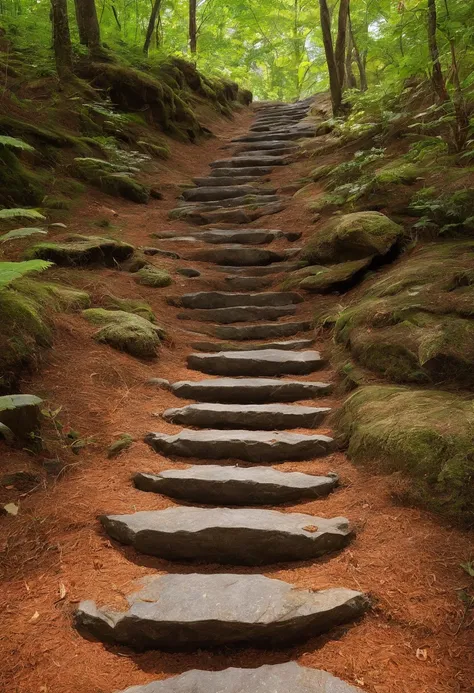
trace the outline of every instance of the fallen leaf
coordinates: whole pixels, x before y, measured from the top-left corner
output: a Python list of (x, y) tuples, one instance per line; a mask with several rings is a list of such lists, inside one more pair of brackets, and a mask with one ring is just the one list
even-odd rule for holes
[(14, 503), (9, 503), (5, 505), (4, 506), (4, 510), (8, 513), (14, 516), (18, 515), (19, 510), (19, 506)]
[(418, 648), (416, 651), (416, 656), (418, 660), (422, 661), (426, 661), (428, 657), (428, 654), (426, 649), (422, 649)]
[(66, 596), (67, 592), (65, 585), (61, 582), (60, 584), (59, 582), (59, 600), (63, 600)]
[(40, 617), (40, 615), (38, 611), (35, 611), (35, 612), (31, 618), (30, 617), (30, 622), (33, 623), (37, 622)]
[(318, 531), (318, 527), (314, 525), (306, 525), (308, 526), (304, 526), (302, 529), (308, 532), (309, 532), (313, 533)]

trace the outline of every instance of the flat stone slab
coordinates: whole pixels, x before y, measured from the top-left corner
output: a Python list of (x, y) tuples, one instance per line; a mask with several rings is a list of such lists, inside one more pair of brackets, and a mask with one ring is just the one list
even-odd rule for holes
[(289, 162), (289, 156), (278, 156), (262, 155), (258, 156), (252, 155), (243, 155), (241, 156), (236, 156), (229, 159), (217, 160), (211, 163), (210, 166), (213, 169), (221, 168), (222, 169), (244, 168), (253, 167), (271, 167), (279, 165), (283, 165)]
[(249, 185), (235, 185), (231, 186), (216, 186), (190, 188), (183, 191), (182, 198), (187, 201), (212, 201), (237, 198), (247, 195), (274, 195), (276, 189), (269, 189), (259, 188)]
[(143, 686), (133, 686), (122, 693), (286, 693), (290, 692), (295, 693), (363, 693), (361, 689), (356, 688), (345, 683), (341, 680), (324, 671), (302, 667), (295, 662), (289, 662), (284, 664), (266, 665), (256, 669), (243, 669), (231, 668), (221, 671), (215, 672), (192, 670), (178, 676), (162, 681), (155, 681)]
[(271, 141), (257, 141), (258, 145), (250, 143), (243, 143), (239, 145), (239, 151), (242, 152), (254, 151), (257, 145), (262, 151), (266, 150), (271, 151), (276, 150), (280, 150), (283, 146), (289, 151), (298, 149), (298, 145), (294, 144), (288, 144), (282, 145), (282, 142), (277, 140), (274, 141), (270, 140)]
[(171, 456), (207, 459), (237, 459), (252, 463), (265, 462), (277, 463), (293, 460), (305, 460), (327, 455), (336, 449), (335, 442), (331, 437), (323, 435), (307, 435), (294, 433), (280, 432), (237, 430), (192, 430), (184, 429), (177, 434), (171, 435), (154, 432), (146, 435), (144, 440), (157, 452), (166, 456)]
[(251, 204), (239, 207), (235, 207), (230, 209), (208, 209), (201, 207), (180, 208), (173, 210), (169, 213), (169, 217), (184, 220), (197, 225), (205, 225), (218, 223), (241, 224), (249, 224), (263, 216), (275, 214), (286, 208), (284, 202), (273, 202), (258, 206)]
[(253, 291), (266, 288), (271, 285), (273, 280), (268, 277), (244, 277), (232, 275), (224, 278), (225, 287), (237, 291)]
[(292, 315), (296, 312), (296, 308), (293, 304), (288, 306), (237, 306), (226, 308), (204, 309), (194, 309), (188, 313), (177, 313), (178, 319), (227, 324), (241, 322), (272, 320)]
[(246, 294), (242, 293), (220, 292), (213, 292), (198, 292), (185, 294), (175, 299), (168, 300), (174, 305), (179, 305), (184, 308), (197, 309), (207, 309), (224, 308), (238, 306), (269, 306), (274, 307), (300, 303), (304, 300), (297, 292), (270, 292), (252, 293)]
[(252, 351), (270, 349), (278, 349), (286, 351), (306, 349), (312, 346), (315, 340), (311, 339), (303, 339), (301, 340), (295, 340), (281, 341), (258, 344), (259, 343), (249, 344), (244, 344), (232, 343), (224, 344), (220, 342), (199, 341), (190, 344), (191, 348), (204, 352), (239, 351)]
[(313, 399), (331, 392), (332, 384), (310, 381), (283, 380), (264, 378), (216, 378), (197, 381), (179, 381), (171, 384), (170, 389), (176, 396), (186, 399), (212, 403), (244, 403), (251, 404), (292, 402)]
[(316, 134), (316, 128), (312, 127), (300, 128), (291, 127), (270, 132), (266, 132), (250, 134), (235, 138), (231, 141), (234, 143), (245, 142), (254, 142), (283, 141), (287, 141), (296, 140), (305, 137), (314, 137)]
[(277, 195), (256, 194), (259, 192), (254, 190), (253, 194), (245, 195), (238, 197), (206, 201), (192, 201), (182, 200), (178, 202), (178, 207), (195, 209), (212, 210), (226, 208), (232, 208), (250, 205), (263, 205), (272, 202), (278, 202), (281, 198)]
[(250, 166), (235, 168), (230, 167), (222, 168), (216, 168), (212, 170), (210, 176), (213, 177), (224, 177), (228, 178), (230, 177), (235, 178), (239, 176), (248, 177), (256, 177), (267, 176), (272, 172), (273, 168), (272, 166), (266, 166), (248, 165)]
[(285, 238), (291, 242), (298, 240), (302, 234), (298, 232), (284, 232), (277, 230), (255, 229), (220, 230), (214, 229), (203, 231), (187, 232), (187, 236), (177, 235), (174, 236), (167, 234), (166, 238), (162, 238), (160, 242), (187, 243), (191, 243), (202, 242), (210, 244), (239, 244), (260, 245), (270, 243), (279, 238)]
[(201, 403), (199, 404), (191, 404), (181, 408), (168, 409), (161, 414), (165, 420), (176, 424), (185, 426), (209, 428), (260, 430), (281, 430), (293, 428), (302, 428), (313, 429), (318, 427), (332, 409), (325, 407), (313, 407), (283, 404), (244, 405), (239, 404)]
[(242, 247), (238, 245), (229, 245), (224, 247), (204, 249), (194, 252), (187, 258), (194, 261), (207, 262), (224, 266), (250, 266), (269, 265), (272, 263), (283, 261), (287, 259), (287, 255), (284, 251), (280, 252), (265, 249), (249, 247)]
[(316, 498), (327, 496), (338, 484), (338, 477), (334, 473), (327, 476), (314, 476), (297, 472), (282, 472), (270, 467), (261, 467), (245, 468), (230, 466), (206, 465), (196, 465), (184, 470), (166, 470), (158, 474), (138, 473), (133, 476), (134, 486), (143, 491), (163, 494), (170, 497), (191, 502), (216, 505), (268, 505)]
[[(128, 597), (129, 609), (124, 612), (98, 608), (93, 601), (82, 601), (75, 615), (75, 624), (81, 631), (107, 643), (118, 643), (140, 651), (149, 649), (190, 650), (236, 645), (279, 647), (322, 634), (341, 624), (349, 622), (363, 615), (369, 607), (369, 600), (363, 593), (343, 588), (335, 588), (318, 591), (304, 590), (285, 582), (257, 575), (219, 574), (173, 574), (159, 576), (155, 575), (141, 581), (142, 589)], [(254, 693), (254, 688), (242, 688), (239, 692)], [(228, 693), (232, 690), (225, 687), (215, 691)], [(344, 693), (330, 688), (326, 693)], [(273, 693), (274, 689), (270, 688), (264, 693)], [(197, 693), (195, 688), (189, 692)]]
[(205, 508), (184, 506), (155, 511), (144, 511), (126, 515), (104, 515), (99, 519), (109, 536), (123, 544), (131, 545), (140, 553), (157, 556), (169, 560), (188, 560), (223, 564), (244, 565), (262, 565), (284, 561), (307, 560), (341, 549), (349, 543), (353, 535), (347, 519), (340, 517), (328, 519), (300, 513), (285, 513), (274, 510), (246, 508)]
[(299, 321), (297, 322), (275, 323), (268, 323), (261, 325), (229, 326), (214, 326), (208, 329), (208, 334), (222, 339), (237, 340), (237, 341), (259, 339), (274, 339), (291, 336), (310, 329), (312, 324), (308, 321)]
[(191, 354), (187, 357), (188, 368), (215, 375), (232, 376), (268, 376), (291, 375), (307, 375), (323, 367), (326, 363), (318, 351), (309, 351), (291, 352), (274, 349), (246, 351), (224, 351), (215, 353)]
[(260, 176), (242, 176), (238, 175), (238, 181), (235, 176), (223, 177), (215, 177), (210, 176), (206, 177), (193, 178), (193, 181), (196, 186), (203, 187), (230, 186), (237, 184), (240, 185), (248, 184), (258, 182), (262, 182)]
[[(260, 278), (272, 275), (280, 274), (300, 269), (301, 264), (297, 261), (281, 261), (279, 262), (273, 262), (268, 265), (253, 265), (248, 266), (228, 265), (216, 265), (213, 269), (214, 271), (236, 275), (243, 277), (252, 278), (256, 277)], [(301, 248), (291, 249), (283, 251), (288, 258), (300, 252)]]

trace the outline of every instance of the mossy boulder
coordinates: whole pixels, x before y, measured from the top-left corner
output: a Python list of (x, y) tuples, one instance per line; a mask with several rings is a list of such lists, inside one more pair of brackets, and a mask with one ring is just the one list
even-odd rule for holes
[(446, 515), (451, 518), (472, 524), (474, 517), (474, 497), (472, 493), (472, 485), (474, 478), (474, 400), (454, 394), (430, 390), (419, 390), (390, 386), (368, 386), (356, 390), (346, 401), (335, 417), (335, 428), (340, 443), (347, 447), (350, 458), (357, 463), (371, 463), (372, 467), (384, 473), (400, 472), (409, 479), (402, 492), (405, 498)]
[(148, 266), (141, 269), (135, 274), (136, 280), (139, 284), (156, 288), (159, 288), (168, 286), (172, 283), (172, 279), (169, 273), (165, 270), (153, 267), (154, 266)]
[(413, 163), (396, 160), (376, 170), (375, 174), (374, 187), (379, 188), (388, 187), (394, 185), (413, 185), (424, 173), (423, 169)]
[(105, 160), (88, 157), (74, 159), (72, 171), (75, 176), (93, 185), (109, 195), (125, 198), (137, 203), (147, 203), (150, 196), (150, 190), (132, 178), (128, 170), (124, 170), (119, 166)]
[(60, 266), (103, 265), (111, 267), (115, 267), (133, 255), (134, 249), (132, 245), (110, 238), (94, 236), (71, 235), (67, 237), (54, 242), (44, 242), (31, 246), (25, 254), (25, 259), (42, 259), (51, 261)]
[(301, 258), (312, 264), (331, 264), (370, 257), (387, 255), (396, 245), (401, 243), (405, 233), (403, 228), (381, 213), (368, 211), (349, 214), (338, 217), (331, 220), (310, 238), (303, 250)]
[(109, 295), (104, 297), (101, 302), (104, 308), (111, 310), (117, 310), (138, 315), (154, 323), (156, 322), (156, 318), (154, 314), (153, 310), (149, 304), (139, 299), (134, 299), (126, 298), (124, 299)]
[(326, 266), (318, 265), (306, 267), (291, 273), (291, 275), (282, 284), (282, 288), (287, 289), (296, 287), (317, 293), (326, 293), (334, 291), (344, 291), (357, 282), (359, 277), (372, 262), (373, 257), (369, 256), (368, 258), (340, 263)]
[(83, 315), (91, 324), (103, 326), (93, 337), (99, 342), (108, 344), (114, 348), (139, 358), (150, 358), (156, 356), (161, 343), (161, 338), (165, 336), (164, 330), (141, 316), (120, 310), (106, 310), (102, 308), (92, 308), (83, 311)]
[(24, 296), (28, 296), (42, 305), (46, 305), (52, 308), (56, 311), (71, 311), (88, 308), (91, 301), (89, 294), (86, 292), (66, 285), (23, 278), (14, 282), (13, 286), (20, 291)]
[(359, 364), (396, 382), (431, 383), (438, 384), (448, 382), (470, 387), (474, 386), (474, 287), (470, 282), (474, 275), (474, 242), (452, 242), (431, 244), (414, 252), (380, 278), (365, 287), (353, 305), (340, 311), (335, 323), (335, 341), (346, 348)]

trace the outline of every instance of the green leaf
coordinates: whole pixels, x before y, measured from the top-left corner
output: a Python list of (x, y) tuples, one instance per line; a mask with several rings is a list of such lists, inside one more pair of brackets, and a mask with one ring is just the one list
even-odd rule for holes
[(20, 139), (8, 136), (0, 135), (0, 147), (5, 147), (14, 149), (18, 149), (31, 152), (35, 151), (34, 147), (33, 147), (27, 143)]
[(466, 573), (472, 577), (474, 577), (474, 562), (471, 561), (464, 564), (459, 565)]
[(16, 239), (30, 236), (34, 234), (46, 234), (49, 232), (46, 230), (41, 228), (31, 227), (24, 227), (12, 230), (5, 234), (0, 237), (0, 242), (3, 242)]
[(18, 394), (14, 395), (10, 395), (0, 396), (0, 411), (11, 410), (24, 406), (37, 406), (41, 404), (43, 400), (38, 397), (34, 395), (26, 394)]
[(21, 218), (35, 220), (44, 220), (47, 218), (35, 209), (17, 208), (13, 208), (11, 209), (4, 209), (0, 210), (0, 219), (8, 219)]
[(0, 290), (16, 279), (21, 277), (30, 272), (37, 271), (43, 271), (55, 263), (41, 260), (27, 260), (29, 261), (15, 262), (0, 262)]

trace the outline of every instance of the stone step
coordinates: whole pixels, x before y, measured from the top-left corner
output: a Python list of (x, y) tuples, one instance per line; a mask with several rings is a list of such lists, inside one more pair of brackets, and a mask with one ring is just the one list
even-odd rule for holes
[(273, 349), (251, 351), (225, 351), (214, 353), (190, 354), (187, 358), (188, 368), (208, 374), (234, 377), (241, 376), (262, 376), (267, 377), (287, 375), (307, 375), (325, 366), (326, 362), (317, 351), (302, 351), (296, 352)]
[[(280, 274), (284, 272), (290, 272), (301, 268), (301, 262), (297, 261), (287, 261), (273, 262), (266, 266), (260, 265), (240, 266), (218, 265), (212, 268), (215, 272), (222, 272), (249, 278), (262, 277), (274, 274)], [(299, 254), (302, 248), (293, 248), (279, 252), (284, 253), (286, 258)]]
[(293, 150), (296, 151), (299, 147), (295, 144), (282, 144), (282, 142), (277, 140), (273, 141), (259, 141), (255, 144), (251, 143), (242, 143), (238, 145), (238, 152), (245, 152), (254, 151), (257, 146), (262, 150), (266, 150), (270, 151), (277, 150), (281, 150), (283, 146), (289, 151)]
[(133, 476), (134, 486), (143, 491), (162, 494), (172, 498), (203, 504), (220, 505), (226, 504), (239, 506), (260, 505), (268, 505), (299, 501), (303, 499), (313, 499), (327, 496), (338, 484), (338, 475), (316, 476), (295, 472), (282, 472), (270, 467), (243, 468), (234, 466), (196, 465), (184, 470), (166, 470), (158, 474), (138, 473)]
[(251, 693), (304, 693), (364, 693), (361, 689), (352, 686), (324, 671), (315, 669), (304, 668), (295, 662), (288, 663), (262, 666), (257, 669), (239, 668), (231, 668), (220, 671), (210, 671), (192, 670), (164, 681), (154, 681), (143, 686), (134, 686), (121, 693)]
[(293, 321), (295, 322), (269, 323), (261, 325), (253, 325), (231, 326), (217, 325), (199, 329), (195, 331), (221, 339), (242, 341), (265, 339), (277, 339), (292, 336), (301, 332), (308, 331), (311, 327), (311, 321)]
[(209, 243), (215, 245), (226, 245), (234, 243), (246, 245), (262, 245), (270, 243), (279, 238), (285, 238), (291, 243), (301, 238), (301, 233), (296, 231), (281, 231), (277, 229), (210, 229), (207, 231), (187, 231), (185, 236), (169, 233), (155, 234), (155, 238), (161, 239), (161, 242), (182, 243)]
[(302, 339), (300, 340), (278, 341), (274, 342), (246, 344), (203, 341), (194, 342), (190, 344), (191, 348), (199, 351), (206, 352), (237, 351), (251, 351), (271, 349), (279, 349), (285, 351), (297, 350), (310, 348), (314, 343), (314, 339)]
[(165, 420), (178, 425), (202, 428), (227, 429), (265, 430), (281, 430), (295, 428), (316, 429), (332, 409), (325, 407), (312, 407), (283, 404), (246, 405), (235, 404), (200, 403), (202, 404), (191, 404), (181, 408), (167, 409), (162, 415)]
[(306, 137), (310, 138), (316, 136), (316, 129), (308, 127), (306, 128), (294, 128), (285, 130), (275, 131), (268, 133), (261, 133), (249, 134), (232, 139), (232, 143), (247, 142), (258, 142), (281, 141), (288, 141), (295, 140)]
[(263, 157), (270, 155), (275, 156), (280, 156), (284, 157), (294, 155), (299, 148), (298, 146), (292, 145), (291, 146), (285, 143), (280, 143), (280, 147), (272, 150), (267, 150), (261, 147), (259, 142), (250, 145), (245, 150), (240, 147), (234, 150), (234, 155), (240, 157), (244, 156)]
[(145, 511), (121, 515), (102, 515), (100, 520), (107, 534), (120, 543), (132, 546), (140, 553), (175, 561), (193, 561), (239, 565), (262, 565), (286, 561), (309, 560), (343, 548), (351, 541), (353, 533), (346, 518), (340, 517), (328, 519), (306, 514), (281, 512), (274, 510), (246, 508), (206, 508), (184, 506), (155, 511)]
[(183, 191), (182, 198), (187, 201), (212, 201), (236, 198), (242, 197), (246, 195), (257, 195), (262, 196), (275, 194), (276, 188), (268, 189), (258, 188), (248, 185), (233, 185), (231, 186), (218, 186), (190, 188)]
[[(177, 650), (196, 650), (226, 646), (279, 647), (319, 635), (362, 616), (369, 607), (369, 600), (363, 593), (343, 588), (336, 588), (314, 591), (300, 588), (285, 582), (257, 575), (221, 574), (196, 574), (153, 575), (142, 579), (142, 589), (128, 597), (128, 610), (120, 612), (109, 609), (99, 609), (93, 601), (82, 601), (75, 615), (75, 625), (83, 633), (105, 642), (128, 646), (139, 651), (152, 649)], [(216, 693), (257, 693), (252, 684), (247, 688), (243, 677), (244, 686), (235, 688), (224, 686), (216, 689)], [(345, 693), (342, 689), (326, 689), (325, 693)], [(319, 693), (307, 687), (302, 689), (302, 693)], [(264, 693), (276, 693), (277, 688), (269, 687)], [(163, 690), (178, 693), (180, 688), (169, 688)], [(188, 693), (198, 693), (198, 688), (192, 687)], [(201, 691), (209, 693), (213, 690), (206, 687)], [(207, 672), (210, 677), (215, 673)]]
[(195, 309), (203, 308), (207, 309), (224, 308), (236, 306), (269, 306), (274, 307), (300, 303), (304, 300), (297, 292), (273, 292), (251, 293), (247, 294), (241, 293), (237, 294), (228, 292), (199, 292), (184, 294), (179, 297), (168, 299), (168, 303), (186, 308)]
[(230, 324), (240, 322), (275, 320), (295, 314), (297, 308), (293, 305), (285, 306), (237, 306), (226, 308), (204, 309), (193, 309), (192, 312), (181, 312), (177, 314), (177, 318), (183, 320), (191, 320), (201, 322), (210, 322), (220, 324)]
[(243, 155), (227, 159), (217, 160), (211, 163), (210, 165), (212, 169), (227, 169), (257, 167), (271, 167), (287, 164), (289, 161), (289, 156), (273, 156), (267, 155), (257, 156)]
[(302, 381), (261, 378), (216, 378), (197, 381), (178, 381), (170, 385), (170, 390), (178, 397), (199, 402), (251, 404), (293, 402), (318, 398), (322, 395), (328, 394), (331, 390), (331, 384), (312, 381)]
[(192, 202), (183, 200), (178, 202), (178, 209), (194, 209), (201, 210), (230, 209), (236, 207), (240, 207), (248, 205), (259, 205), (277, 202), (281, 199), (278, 195), (259, 195), (254, 194), (250, 195), (233, 198), (225, 199), (216, 201), (200, 202), (196, 201)]
[(231, 177), (235, 180), (238, 176), (247, 177), (252, 177), (267, 176), (272, 172), (273, 168), (272, 166), (259, 166), (250, 164), (249, 166), (237, 168), (230, 167), (213, 169), (210, 174), (211, 177), (223, 177), (227, 178)]
[(271, 286), (273, 280), (269, 277), (252, 277), (230, 276), (224, 277), (225, 288), (231, 289), (237, 291), (253, 291), (266, 288)]
[(229, 244), (228, 246), (216, 248), (207, 248), (194, 252), (186, 258), (193, 261), (206, 262), (228, 267), (237, 266), (263, 266), (278, 262), (281, 262), (288, 259), (288, 251), (275, 251), (264, 249)]
[(330, 436), (310, 434), (310, 435), (282, 432), (235, 430), (188, 430), (184, 429), (177, 434), (171, 435), (154, 432), (146, 435), (145, 440), (157, 453), (167, 456), (187, 457), (205, 459), (236, 459), (253, 463), (264, 462), (277, 463), (293, 460), (304, 460), (329, 455), (335, 448), (334, 440)]
[(179, 207), (173, 210), (169, 214), (169, 218), (174, 219), (179, 219), (199, 226), (206, 225), (223, 223), (232, 224), (249, 224), (264, 216), (279, 213), (285, 209), (285, 204), (282, 202), (272, 202), (258, 206), (251, 204), (240, 207), (236, 207), (229, 209), (207, 209), (203, 207), (192, 206), (188, 208)]
[(193, 181), (196, 186), (202, 187), (231, 186), (236, 184), (239, 185), (254, 183), (261, 183), (263, 179), (259, 176), (247, 176), (239, 174), (237, 177), (234, 175), (230, 177), (205, 177), (193, 178)]

